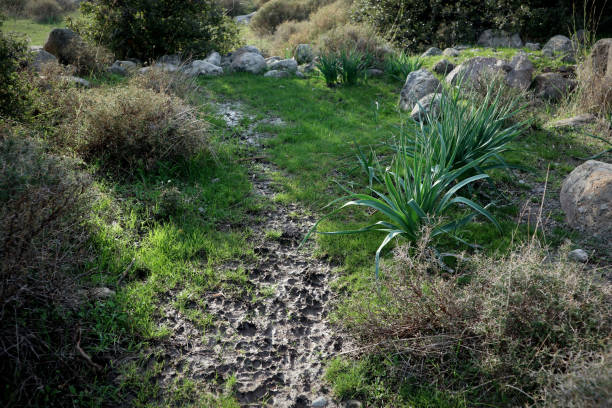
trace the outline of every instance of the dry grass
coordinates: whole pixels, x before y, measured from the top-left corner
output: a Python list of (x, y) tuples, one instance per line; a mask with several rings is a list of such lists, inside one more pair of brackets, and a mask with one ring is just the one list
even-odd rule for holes
[(90, 234), (84, 221), (88, 211), (90, 178), (72, 170), (74, 163), (62, 158), (46, 154), (38, 144), (28, 138), (26, 134), (5, 128), (0, 130), (0, 317), (2, 324), (0, 331), (0, 379), (9, 393), (6, 400), (27, 406), (30, 399), (35, 397), (33, 390), (41, 390), (55, 381), (57, 376), (76, 375), (76, 369), (73, 338), (77, 325), (69, 313), (81, 302), (79, 281), (83, 274), (82, 268), (92, 255), (87, 244)]
[(396, 250), (394, 262), (386, 267), (379, 291), (352, 306), (350, 317), (343, 322), (367, 348), (394, 354), (402, 361), (399, 376), (413, 378), (420, 383), (451, 391), (468, 392), (480, 401), (494, 394), (501, 395), (514, 405), (543, 399), (543, 387), (558, 375), (575, 369), (579, 356), (597, 356), (608, 343), (612, 332), (612, 292), (609, 283), (600, 281), (595, 277), (596, 272), (563, 258), (568, 248), (563, 248), (558, 259), (534, 242), (498, 260), (478, 255), (461, 263), (456, 272), (449, 274), (443, 271), (425, 239), (415, 248), (402, 246)]

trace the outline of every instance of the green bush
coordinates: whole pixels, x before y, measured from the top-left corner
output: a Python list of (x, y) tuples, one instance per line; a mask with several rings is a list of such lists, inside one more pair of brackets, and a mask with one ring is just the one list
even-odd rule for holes
[(119, 3), (114, 0), (100, 0), (82, 3), (81, 10), (82, 17), (70, 22), (71, 28), (93, 43), (106, 45), (119, 58), (133, 57), (145, 60), (152, 59), (164, 55), (177, 53), (194, 57), (201, 57), (213, 50), (223, 53), (229, 51), (239, 43), (238, 27), (223, 11), (218, 2), (211, 0), (195, 0), (186, 2), (178, 0), (126, 0)]
[[(464, 42), (474, 43), (481, 32), (489, 28), (497, 28), (520, 33), (526, 39), (544, 41), (556, 34), (567, 34), (573, 26), (574, 14), (578, 29), (584, 20), (582, 4), (578, 4), (574, 13), (574, 0), (531, 0), (527, 1), (511, 0), (488, 0), (481, 2), (469, 0), (356, 0), (354, 10), (356, 18), (368, 22), (382, 34), (403, 48), (417, 50), (430, 46), (446, 47)], [(604, 28), (612, 13), (612, 3), (609, 2), (592, 6), (595, 2), (587, 1), (587, 15), (593, 7), (597, 16), (601, 13), (603, 17), (599, 25)]]
[(29, 0), (25, 7), (25, 15), (40, 23), (52, 23), (60, 21), (64, 14), (64, 10), (58, 2), (54, 0)]
[[(27, 46), (26, 42), (12, 35), (0, 32), (0, 117), (7, 117), (21, 119), (26, 115), (31, 103), (28, 83), (20, 72), (27, 58)], [(2, 22), (0, 19), (0, 27)]]

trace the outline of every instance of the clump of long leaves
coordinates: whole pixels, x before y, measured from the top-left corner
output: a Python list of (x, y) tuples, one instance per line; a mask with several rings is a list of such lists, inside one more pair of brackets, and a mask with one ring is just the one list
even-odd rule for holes
[(355, 50), (342, 50), (339, 55), (340, 65), (339, 63), (341, 83), (348, 85), (354, 85), (365, 78), (367, 69), (372, 60), (372, 55)]
[(476, 103), (462, 100), (460, 92), (443, 90), (440, 95), (440, 108), (436, 116), (427, 111), (425, 119), (409, 137), (413, 139), (413, 143), (407, 143), (408, 156), (414, 156), (416, 146), (432, 142), (434, 155), (438, 155), (436, 162), (448, 168), (457, 169), (473, 163), (475, 171), (485, 171), (495, 168), (507, 168), (511, 167), (502, 157), (503, 153), (510, 150), (510, 143), (523, 133), (528, 121), (512, 122), (521, 109), (519, 96), (507, 101), (501, 99), (500, 84), (492, 83), (487, 88), (486, 94)]
[[(473, 162), (458, 168), (446, 166), (453, 161), (443, 155), (451, 153), (448, 149), (438, 152), (433, 151), (443, 144), (443, 141), (425, 140), (402, 136), (395, 149), (395, 155), (390, 166), (384, 169), (377, 163), (377, 178), (381, 181), (382, 189), (369, 188), (369, 194), (354, 193), (346, 189), (347, 195), (331, 202), (328, 206), (344, 201), (341, 206), (316, 223), (304, 240), (317, 228), (322, 220), (349, 207), (366, 207), (383, 216), (385, 220), (376, 222), (358, 230), (347, 230), (328, 232), (318, 232), (324, 234), (353, 234), (379, 231), (387, 233), (375, 254), (376, 275), (378, 277), (380, 253), (394, 238), (401, 237), (412, 242), (417, 241), (424, 226), (431, 226), (431, 238), (444, 234), (455, 235), (456, 231), (471, 221), (474, 216), (482, 215), (500, 228), (497, 222), (486, 208), (458, 194), (463, 188), (479, 180), (486, 179), (488, 175), (481, 173), (465, 178), (465, 174), (474, 170), (479, 162)], [(467, 215), (456, 216), (448, 210), (455, 206), (463, 206), (471, 210)], [(434, 221), (442, 218), (451, 219), (444, 224), (439, 224)], [(440, 136), (432, 133), (431, 138)], [(412, 152), (411, 156), (405, 152)], [(485, 155), (492, 156), (492, 152)]]
[(337, 53), (332, 51), (321, 54), (316, 64), (317, 67), (323, 76), (328, 87), (332, 87), (336, 85), (340, 71), (340, 63), (339, 58)]
[(385, 74), (394, 79), (400, 81), (405, 81), (408, 74), (421, 68), (423, 63), (423, 61), (417, 56), (413, 57), (403, 52), (397, 53), (391, 53), (386, 56), (384, 62), (384, 70)]

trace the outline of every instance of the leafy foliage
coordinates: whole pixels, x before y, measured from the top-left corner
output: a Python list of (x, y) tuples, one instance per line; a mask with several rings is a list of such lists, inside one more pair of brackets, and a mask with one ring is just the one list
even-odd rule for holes
[[(26, 113), (31, 103), (29, 90), (27, 81), (20, 75), (21, 66), (25, 63), (27, 56), (27, 45), (24, 41), (12, 35), (0, 32), (0, 117), (5, 117), (22, 118)], [(0, 25), (3, 23), (0, 18)]]
[(238, 43), (238, 30), (233, 20), (224, 15), (222, 8), (214, 0), (193, 0), (189, 1), (169, 0), (150, 1), (146, 0), (124, 0), (120, 2), (113, 0), (102, 0), (94, 2), (86, 2), (81, 5), (81, 12), (84, 17), (71, 22), (71, 27), (88, 39), (107, 46), (120, 58), (133, 57), (143, 59), (155, 58), (167, 54), (180, 53), (196, 57), (205, 55), (212, 50), (226, 52)]

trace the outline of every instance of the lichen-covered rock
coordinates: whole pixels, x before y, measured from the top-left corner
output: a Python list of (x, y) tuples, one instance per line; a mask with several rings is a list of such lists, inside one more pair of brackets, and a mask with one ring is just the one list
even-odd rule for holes
[(543, 54), (549, 56), (566, 55), (574, 52), (574, 48), (572, 42), (568, 37), (561, 35), (556, 35), (547, 42), (542, 49)]
[(254, 74), (259, 74), (266, 70), (267, 66), (266, 62), (262, 55), (257, 53), (251, 52), (244, 52), (235, 58), (231, 64), (231, 70), (237, 72), (246, 72)]
[(540, 43), (535, 43), (527, 42), (529, 43), (525, 43), (525, 47), (530, 50), (533, 51), (537, 51), (541, 50), (541, 46)]
[(219, 66), (213, 64), (205, 60), (194, 60), (190, 65), (183, 69), (183, 72), (185, 75), (193, 77), (202, 75), (203, 76), (218, 76), (223, 74), (223, 69)]
[(214, 51), (212, 52), (203, 60), (213, 65), (217, 66), (221, 66), (221, 55), (217, 52)]
[(58, 60), (56, 56), (48, 52), (41, 48), (36, 48), (31, 50), (32, 58), (30, 62), (30, 66), (34, 71), (39, 72), (41, 71), (44, 65), (49, 64), (57, 64)]
[(527, 55), (523, 53), (519, 53), (514, 56), (510, 62), (511, 70), (507, 72), (505, 79), (506, 84), (511, 87), (525, 91), (530, 88), (532, 81), (533, 73), (535, 69), (534, 65), (529, 59)]
[(306, 64), (312, 62), (314, 59), (314, 52), (310, 44), (298, 44), (295, 50), (294, 57), (298, 64)]
[(446, 48), (442, 53), (442, 55), (449, 57), (456, 57), (460, 55), (460, 51), (454, 48)]
[(612, 164), (593, 160), (589, 160), (573, 170), (563, 183), (560, 195), (561, 207), (565, 213), (568, 224), (575, 228), (591, 234), (599, 239), (608, 239), (612, 237)]
[(596, 76), (612, 78), (612, 38), (606, 38), (597, 41), (593, 46), (589, 58), (590, 64), (590, 68)]
[(411, 113), (411, 118), (416, 121), (420, 121), (426, 118), (426, 114), (428, 114), (432, 117), (436, 117), (439, 113), (441, 97), (441, 94), (437, 93), (432, 93), (422, 98), (415, 104)]
[(58, 58), (59, 62), (63, 64), (74, 64), (76, 60), (79, 57), (78, 52), (84, 45), (83, 40), (76, 33), (69, 29), (57, 28), (52, 30), (44, 46), (44, 50)]
[(485, 47), (500, 47), (519, 48), (523, 47), (523, 42), (520, 37), (518, 33), (513, 34), (502, 30), (498, 30), (488, 29), (483, 32), (480, 36), (478, 40), (478, 45)]
[(574, 89), (576, 85), (575, 81), (568, 79), (557, 73), (543, 73), (535, 77), (532, 86), (534, 88), (535, 94), (538, 98), (554, 101), (558, 101)]
[(446, 82), (450, 84), (457, 85), (461, 80), (463, 83), (476, 81), (480, 80), (483, 75), (495, 75), (503, 72), (502, 65), (498, 62), (503, 61), (493, 57), (476, 57), (468, 60), (453, 69), (446, 77)]
[(423, 57), (427, 57), (432, 56), (442, 55), (442, 50), (436, 47), (431, 47), (425, 51), (421, 56)]
[(293, 73), (297, 72), (298, 65), (297, 61), (294, 59), (284, 59), (282, 60), (276, 61), (268, 65), (270, 70), (276, 70), (287, 71)]
[(400, 108), (405, 111), (412, 110), (415, 103), (426, 95), (436, 92), (441, 85), (439, 81), (432, 73), (425, 69), (419, 69), (408, 74), (406, 81), (401, 91), (400, 98)]
[(264, 74), (264, 77), (277, 78), (287, 78), (291, 75), (288, 71), (284, 70), (270, 70)]

